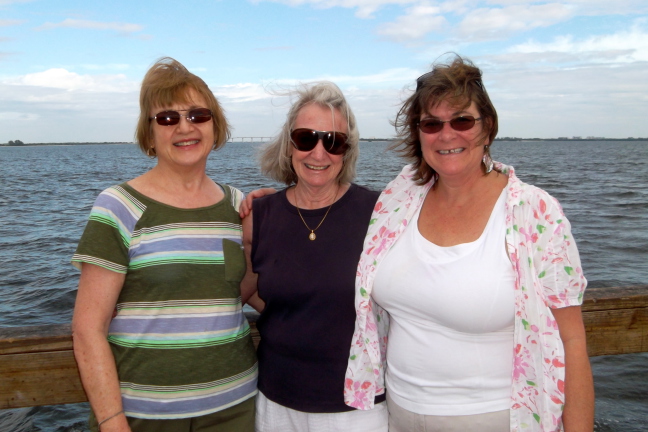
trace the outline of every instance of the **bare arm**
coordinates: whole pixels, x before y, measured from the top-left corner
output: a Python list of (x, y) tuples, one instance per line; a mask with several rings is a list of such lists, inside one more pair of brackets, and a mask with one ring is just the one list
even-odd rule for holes
[(592, 432), (594, 424), (594, 396), (593, 379), (586, 347), (586, 336), (580, 306), (572, 306), (552, 310), (557, 323), (565, 351), (565, 407), (562, 415), (565, 432)]
[(247, 217), (244, 218), (242, 222), (243, 232), (243, 244), (246, 260), (246, 272), (244, 277), (241, 282), (240, 287), (243, 304), (246, 303), (259, 312), (263, 310), (266, 304), (259, 297), (257, 291), (257, 283), (258, 275), (253, 272), (251, 257), (253, 231), (252, 212), (250, 211)]
[[(123, 410), (118, 376), (113, 356), (107, 340), (108, 329), (118, 297), (124, 283), (125, 275), (108, 270), (92, 264), (83, 263), (72, 324), (74, 352), (83, 385), (98, 423)], [(112, 431), (130, 431), (125, 415), (120, 414), (103, 423), (99, 429), (103, 432)]]
[(250, 215), (252, 211), (252, 204), (254, 199), (264, 197), (262, 196), (273, 194), (277, 192), (275, 188), (262, 188), (251, 191), (245, 198), (241, 204), (239, 210), (240, 217), (243, 219)]

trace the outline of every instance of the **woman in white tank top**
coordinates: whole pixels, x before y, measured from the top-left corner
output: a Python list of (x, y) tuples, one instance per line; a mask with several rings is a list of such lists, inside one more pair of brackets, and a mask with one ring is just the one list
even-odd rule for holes
[(480, 69), (458, 56), (450, 65), (438, 65), (418, 79), (415, 93), (405, 102), (396, 119), (400, 149), (412, 163), (384, 191), (375, 208), (359, 267), (356, 302), (357, 317), (344, 394), (347, 404), (367, 410), (376, 395), (386, 390), (390, 417), (390, 431), (591, 431), (593, 427), (593, 387), (580, 308), (586, 283), (569, 225), (556, 201), (543, 191), (519, 181), (512, 168), (492, 161), (488, 150), (497, 133), (497, 114), (482, 83)]

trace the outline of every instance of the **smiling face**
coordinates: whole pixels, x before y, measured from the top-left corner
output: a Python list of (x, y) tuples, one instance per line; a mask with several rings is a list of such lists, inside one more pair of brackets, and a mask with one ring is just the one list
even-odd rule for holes
[[(178, 124), (170, 126), (159, 125), (155, 120), (151, 121), (153, 141), (152, 145), (155, 149), (159, 165), (167, 165), (175, 167), (184, 167), (191, 168), (205, 166), (208, 157), (214, 145), (213, 119), (203, 123), (192, 123), (182, 116)], [(190, 109), (197, 108), (203, 108), (208, 107), (203, 97), (192, 89), (188, 89), (188, 100), (192, 102), (185, 103), (175, 103), (168, 106), (155, 106), (150, 113), (150, 117), (154, 117), (157, 113), (168, 110), (174, 110), (185, 116)]]
[[(433, 134), (428, 134), (418, 131), (423, 157), (427, 164), (438, 173), (440, 178), (482, 174), (481, 164), (484, 152), (482, 139), (483, 121), (477, 121), (471, 129), (464, 131), (457, 131), (452, 128), (449, 123), (444, 123), (441, 131)], [(447, 121), (462, 115), (469, 115), (479, 119), (480, 115), (473, 101), (469, 107), (462, 109), (450, 104), (446, 99), (434, 107), (430, 107), (427, 112), (422, 114), (420, 120), (430, 118)]]
[[(320, 139), (315, 147), (310, 151), (300, 151), (292, 146), (292, 164), (298, 179), (298, 185), (306, 186), (312, 188), (322, 188), (333, 187), (337, 182), (337, 178), (343, 166), (343, 155), (331, 155), (324, 148)], [(305, 105), (299, 112), (294, 123), (293, 129), (305, 128), (320, 131), (334, 131), (348, 134), (348, 127), (346, 122), (339, 111), (315, 104)]]

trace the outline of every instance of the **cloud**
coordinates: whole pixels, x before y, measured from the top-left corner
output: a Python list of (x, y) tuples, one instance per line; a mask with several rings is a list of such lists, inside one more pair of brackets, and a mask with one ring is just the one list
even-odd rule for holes
[(557, 36), (553, 41), (546, 43), (530, 41), (510, 47), (508, 52), (518, 54), (531, 54), (536, 61), (566, 62), (581, 61), (606, 63), (648, 61), (648, 32), (645, 28), (645, 20), (637, 20), (629, 30), (621, 31), (616, 34), (591, 36), (578, 41), (571, 35)]
[(59, 28), (90, 29), (88, 30), (111, 30), (123, 35), (129, 35), (142, 30), (144, 26), (137, 24), (112, 22), (108, 23), (95, 21), (71, 19), (69, 18), (59, 23), (46, 23), (36, 28), (38, 30), (49, 30)]
[(27, 21), (23, 20), (16, 20), (0, 19), (0, 27), (5, 27), (10, 26), (19, 25)]
[(526, 31), (540, 27), (547, 27), (566, 20), (573, 16), (573, 8), (564, 4), (550, 3), (539, 5), (517, 5), (500, 8), (482, 8), (473, 10), (466, 14), (460, 24), (457, 32), (462, 39), (476, 39), (482, 41), (486, 39), (498, 39), (513, 33)]
[(59, 89), (69, 91), (98, 92), (111, 92), (120, 93), (136, 91), (140, 88), (137, 83), (127, 80), (124, 74), (110, 75), (81, 75), (62, 68), (53, 68), (45, 71), (6, 79), (1, 84), (17, 86), (41, 87), (46, 88)]
[(28, 3), (34, 0), (0, 0), (0, 6), (7, 6), (12, 4), (27, 3)]
[(400, 16), (393, 22), (382, 25), (378, 29), (378, 33), (400, 42), (405, 41), (422, 39), (427, 33), (434, 32), (441, 32), (448, 26), (448, 22), (442, 14), (441, 8), (435, 6), (420, 5), (408, 9), (405, 15)]
[(403, 83), (411, 82), (420, 75), (419, 71), (408, 68), (391, 68), (375, 74), (365, 75), (347, 75), (325, 76), (317, 78), (317, 80), (328, 80), (334, 82), (339, 85), (348, 85), (357, 88), (372, 88), (376, 89), (388, 87), (400, 87)]
[(336, 7), (340, 7), (350, 9), (356, 9), (356, 17), (364, 19), (373, 18), (373, 14), (384, 6), (397, 5), (406, 5), (414, 3), (420, 3), (420, 0), (252, 0), (253, 3), (259, 3), (262, 1), (269, 1), (286, 5), (291, 6), (311, 5), (317, 8), (326, 9)]

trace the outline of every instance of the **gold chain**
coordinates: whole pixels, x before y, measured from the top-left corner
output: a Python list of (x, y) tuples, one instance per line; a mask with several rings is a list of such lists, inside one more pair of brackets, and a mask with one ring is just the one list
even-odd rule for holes
[(324, 216), (318, 225), (312, 230), (305, 221), (300, 211), (297, 200), (297, 196), (296, 189), (294, 189), (294, 194), (297, 211), (302, 221), (306, 227), (310, 232), (308, 238), (313, 242), (316, 238), (315, 231), (320, 227), (326, 218), (337, 198), (337, 195), (339, 192), (340, 187), (338, 186), (333, 202), (328, 208)]

